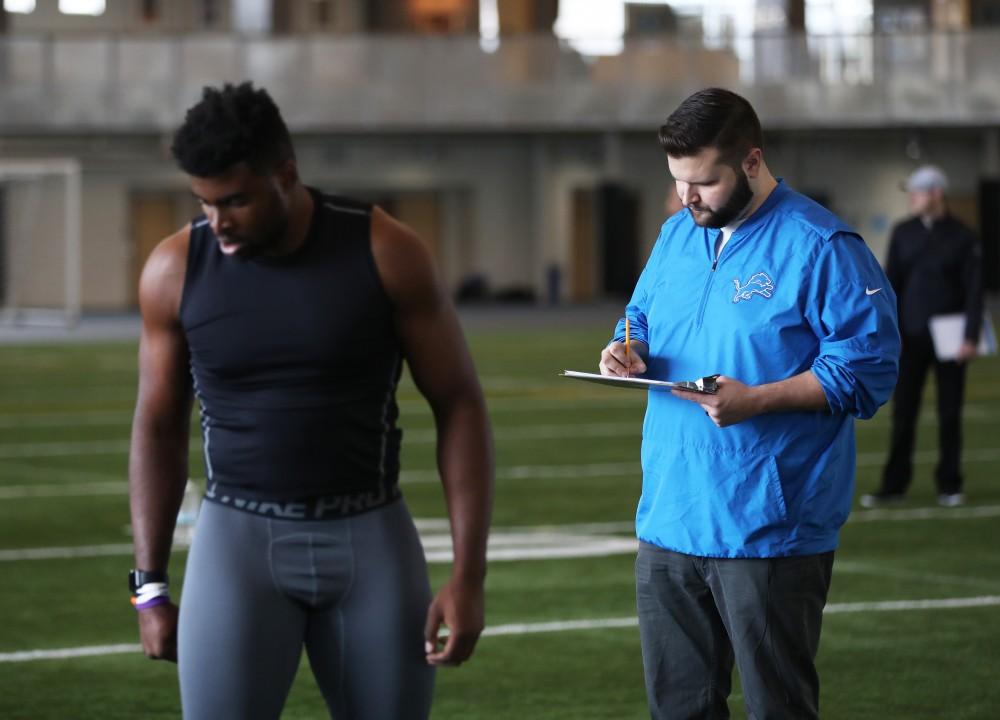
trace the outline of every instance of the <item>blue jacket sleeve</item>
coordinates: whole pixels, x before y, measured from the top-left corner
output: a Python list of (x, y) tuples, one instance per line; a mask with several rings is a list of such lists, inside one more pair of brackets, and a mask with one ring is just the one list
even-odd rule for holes
[(819, 340), (819, 353), (810, 368), (823, 389), (832, 412), (849, 413), (861, 419), (870, 418), (891, 395), (897, 381), (900, 346), (896, 299), (891, 285), (881, 267), (860, 237), (849, 233), (837, 233), (824, 247), (817, 258), (810, 281), (806, 315)]
[[(659, 250), (663, 235), (662, 229), (660, 235), (654, 246), (646, 265), (641, 273), (625, 311), (629, 321), (630, 339), (640, 341), (649, 346), (649, 331), (647, 317), (647, 313), (656, 278), (658, 274), (657, 267), (660, 254)], [(625, 320), (623, 316), (617, 323), (612, 337), (609, 342), (625, 342)]]

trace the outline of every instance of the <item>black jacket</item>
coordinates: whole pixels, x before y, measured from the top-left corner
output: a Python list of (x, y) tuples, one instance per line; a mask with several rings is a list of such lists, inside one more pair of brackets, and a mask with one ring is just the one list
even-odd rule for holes
[(891, 235), (886, 273), (897, 296), (900, 328), (903, 335), (918, 336), (928, 333), (928, 321), (931, 315), (964, 312), (967, 316), (965, 337), (974, 342), (978, 342), (982, 317), (983, 297), (981, 267), (981, 251), (978, 240), (970, 229), (951, 215), (946, 215), (927, 229), (918, 217), (901, 222), (894, 227)]

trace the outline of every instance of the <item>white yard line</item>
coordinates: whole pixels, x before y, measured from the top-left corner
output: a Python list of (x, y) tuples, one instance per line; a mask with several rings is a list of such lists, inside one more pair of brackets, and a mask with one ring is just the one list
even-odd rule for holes
[(638, 623), (637, 617), (621, 617), (617, 618), (592, 619), (527, 623), (520, 623), (491, 626), (484, 629), (482, 636), (501, 636), (584, 630), (636, 627)]
[[(920, 610), (949, 610), (1000, 605), (1000, 596), (972, 597), (845, 603), (827, 604), (825, 614), (835, 614), (869, 612), (894, 612)], [(483, 637), (515, 636), (544, 633), (609, 629), (634, 628), (639, 624), (635, 616), (508, 624), (487, 627), (483, 632)], [(0, 653), (0, 663), (16, 663), (43, 660), (56, 660), (141, 652), (141, 646), (137, 644), (118, 644), (42, 650), (34, 650)]]
[(957, 598), (945, 598), (914, 600), (880, 601), (828, 604), (824, 610), (824, 614), (835, 614), (877, 611), (882, 612), (888, 612), (914, 610), (930, 610), (996, 606), (1000, 604), (1000, 595)]
[(85, 646), (81, 647), (46, 650), (35, 650), (0, 653), (0, 662), (17, 663), (38, 660), (69, 659), (81, 657), (100, 656), (127, 653), (133, 653), (141, 651), (141, 644), (117, 644), (113, 645)]
[[(488, 562), (561, 559), (591, 557), (604, 557), (625, 554), (634, 554), (638, 547), (638, 541), (633, 538), (579, 538), (576, 543), (543, 542), (539, 545), (518, 546), (506, 545), (501, 540), (497, 543), (495, 536), (491, 536), (487, 553)], [(447, 546), (425, 551), (427, 563), (450, 563), (452, 559), (451, 541), (446, 535)]]

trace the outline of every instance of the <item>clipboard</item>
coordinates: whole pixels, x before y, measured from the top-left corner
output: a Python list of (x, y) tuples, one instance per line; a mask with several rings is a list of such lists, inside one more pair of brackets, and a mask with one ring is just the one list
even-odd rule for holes
[(559, 376), (607, 385), (637, 389), (676, 389), (705, 394), (716, 394), (718, 387), (716, 381), (718, 375), (707, 376), (694, 381), (667, 381), (633, 377), (626, 378), (615, 376), (607, 376), (599, 374), (568, 370), (564, 370)]
[[(929, 329), (932, 339), (937, 360), (948, 361), (955, 360), (965, 337), (966, 316), (963, 312), (931, 316), (929, 323)], [(998, 351), (997, 341), (989, 311), (983, 311), (981, 331), (977, 351), (978, 356), (996, 355)]]

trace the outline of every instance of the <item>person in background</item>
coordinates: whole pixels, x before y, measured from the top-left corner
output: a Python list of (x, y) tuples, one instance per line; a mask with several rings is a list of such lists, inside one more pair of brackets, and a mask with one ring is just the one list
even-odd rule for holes
[(648, 704), (654, 718), (727, 718), (734, 661), (739, 670), (749, 718), (818, 718), (820, 687), (815, 662), (839, 532), (851, 509), (855, 472), (854, 418), (869, 418), (889, 398), (896, 378), (899, 345), (895, 297), (881, 268), (861, 238), (834, 215), (774, 177), (765, 162), (761, 126), (750, 102), (726, 89), (706, 89), (686, 98), (660, 129), (660, 141), (685, 210), (667, 219), (626, 309), (633, 349), (626, 353), (623, 317), (599, 360), (601, 374), (687, 381), (719, 372), (717, 394), (650, 390), (642, 437), (643, 484), (635, 521), (640, 547), (635, 566), (638, 615)]
[[(897, 295), (902, 343), (899, 380), (893, 397), (891, 445), (878, 491), (860, 496), (861, 506), (871, 508), (900, 503), (912, 481), (914, 444), (924, 385), (929, 370), (933, 367), (936, 378), (939, 456), (935, 474), (938, 504), (947, 507), (961, 506), (965, 500), (961, 470), (961, 415), (968, 361), (975, 356), (983, 317), (983, 295), (980, 245), (974, 233), (948, 211), (946, 196), (949, 180), (940, 168), (927, 164), (914, 170), (904, 184), (912, 216), (896, 225), (891, 232), (886, 273)], [(928, 324), (932, 315), (965, 313), (965, 335), (956, 360), (937, 360)]]
[[(204, 214), (156, 246), (142, 273), (138, 395), (132, 431), (129, 480), (135, 563), (130, 579), (143, 648), (150, 658), (178, 660), (182, 713), (187, 720), (274, 719), (280, 715), (304, 649), (332, 717), (372, 720), (426, 719), (430, 712), (436, 665), (458, 665), (470, 657), (484, 624), (484, 579), (493, 483), (492, 442), (484, 400), (456, 315), (426, 247), (411, 230), (370, 204), (322, 193), (301, 183), (289, 131), (268, 92), (246, 84), (206, 89), (174, 137), (172, 149)], [(438, 441), (437, 458), (450, 516), (455, 556), (451, 576), (432, 599), (423, 549), (398, 485), (401, 436), (395, 396), (404, 361), (435, 414)], [(199, 400), (207, 485), (186, 567), (181, 607), (172, 602), (167, 572), (174, 526), (188, 474), (189, 417), (194, 397)]]

